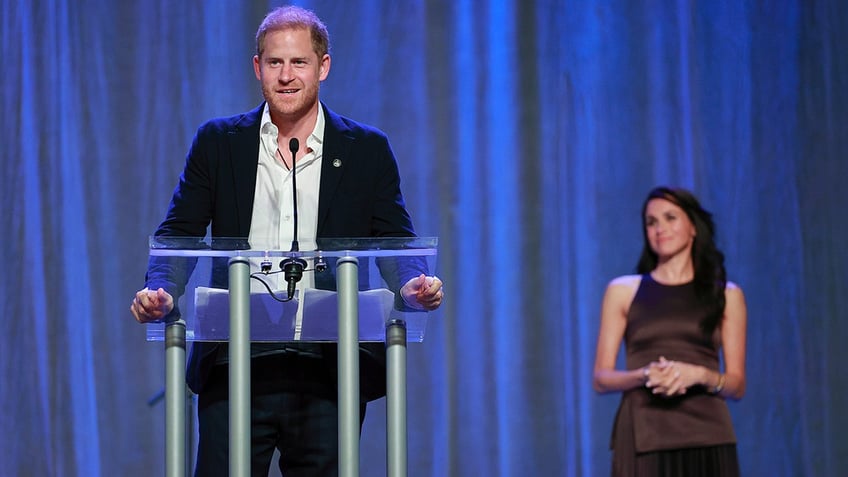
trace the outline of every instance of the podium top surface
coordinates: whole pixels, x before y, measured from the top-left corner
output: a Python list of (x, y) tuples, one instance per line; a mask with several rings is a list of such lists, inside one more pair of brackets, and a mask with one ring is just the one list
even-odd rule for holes
[(437, 254), (438, 237), (326, 238), (317, 240), (317, 249), (294, 251), (276, 244), (251, 243), (245, 238), (219, 237), (182, 237), (150, 236), (149, 241), (149, 255), (154, 256), (191, 257), (294, 257), (307, 258), (330, 257), (393, 257), (410, 256), (414, 257), (433, 256)]
[[(406, 308), (396, 295), (403, 283), (421, 273), (432, 274), (436, 268), (437, 238), (408, 237), (319, 239), (300, 246), (312, 250), (292, 251), (241, 238), (155, 237), (149, 238), (149, 252), (156, 281), (154, 287), (162, 286), (172, 293), (185, 325), (187, 341), (229, 341), (230, 323), (229, 271), (226, 263), (241, 262), (248, 265), (243, 272), (250, 283), (246, 301), (249, 308), (250, 340), (254, 342), (335, 342), (338, 338), (337, 263), (352, 257), (359, 263), (355, 288), (358, 292), (359, 338), (360, 342), (385, 342), (386, 323), (401, 319), (406, 325), (408, 342), (423, 341), (428, 313)], [(274, 297), (288, 290), (281, 258), (304, 258), (304, 279), (298, 283), (294, 297), (284, 302)], [(164, 323), (148, 324), (148, 341), (165, 340)], [(323, 261), (323, 269), (316, 266), (319, 259)]]

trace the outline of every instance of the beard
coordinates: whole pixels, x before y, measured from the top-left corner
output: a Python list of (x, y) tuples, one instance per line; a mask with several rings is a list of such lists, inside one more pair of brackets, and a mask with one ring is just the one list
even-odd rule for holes
[(282, 88), (277, 84), (270, 86), (262, 84), (262, 94), (269, 106), (272, 116), (276, 117), (297, 119), (306, 115), (314, 108), (318, 101), (318, 96), (319, 88), (317, 84), (312, 86), (300, 86), (298, 92), (293, 94), (286, 94), (278, 92)]

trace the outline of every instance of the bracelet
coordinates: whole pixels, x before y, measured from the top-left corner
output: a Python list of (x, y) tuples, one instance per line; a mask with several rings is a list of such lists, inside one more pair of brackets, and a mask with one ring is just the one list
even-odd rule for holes
[(711, 389), (712, 394), (718, 394), (722, 391), (724, 387), (726, 382), (726, 378), (724, 373), (720, 373), (719, 376), (718, 382), (714, 388), (713, 386), (712, 391)]
[(649, 372), (650, 370), (648, 366), (642, 367), (643, 383), (647, 388), (647, 385), (649, 381)]

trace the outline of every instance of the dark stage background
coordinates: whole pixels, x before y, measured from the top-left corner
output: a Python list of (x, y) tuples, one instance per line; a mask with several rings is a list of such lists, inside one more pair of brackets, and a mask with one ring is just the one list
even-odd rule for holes
[[(590, 384), (600, 300), (608, 279), (633, 270), (641, 244), (639, 209), (646, 191), (659, 183), (690, 187), (715, 214), (730, 277), (745, 289), (749, 308), (748, 394), (732, 406), (744, 476), (848, 476), (848, 388), (846, 207), (848, 200), (848, 20), (844, 1), (418, 1), (304, 2), (327, 22), (333, 42), (333, 64), (321, 95), (334, 110), (386, 130), (400, 162), (407, 201), (421, 235), (441, 237), (438, 273), (448, 284), (448, 302), (433, 318), (425, 343), (410, 347), (410, 475), (416, 476), (599, 476), (608, 474), (608, 437), (619, 396), (596, 396)], [(143, 476), (162, 474), (164, 410), (145, 403), (164, 383), (162, 343), (149, 343), (127, 310), (133, 293), (143, 284), (148, 236), (161, 220), (195, 128), (208, 117), (237, 113), (258, 105), (261, 95), (251, 67), (256, 26), (274, 2), (2, 0), (2, 83), (0, 137), (2, 156), (2, 327), (0, 331), (0, 475)], [(366, 420), (362, 448), (363, 476), (384, 475), (384, 404), (377, 401)]]

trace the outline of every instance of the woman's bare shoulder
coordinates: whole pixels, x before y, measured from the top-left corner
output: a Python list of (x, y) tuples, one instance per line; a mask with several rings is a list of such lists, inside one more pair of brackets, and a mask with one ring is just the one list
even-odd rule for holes
[(734, 290), (740, 292), (741, 292), (741, 287), (737, 284), (734, 282), (728, 280), (726, 283), (726, 290)]
[(604, 304), (607, 309), (612, 310), (620, 310), (622, 318), (626, 315), (639, 287), (642, 278), (641, 275), (625, 275), (614, 278), (610, 281), (607, 287), (604, 299)]
[(740, 301), (744, 302), (744, 294), (742, 288), (737, 284), (727, 280), (725, 290), (725, 295), (728, 301)]
[(641, 283), (642, 275), (622, 275), (611, 280), (608, 285), (609, 288), (616, 287), (621, 287), (625, 288), (634, 289), (638, 288), (639, 284)]

